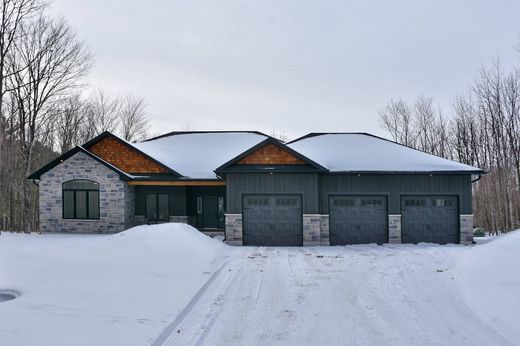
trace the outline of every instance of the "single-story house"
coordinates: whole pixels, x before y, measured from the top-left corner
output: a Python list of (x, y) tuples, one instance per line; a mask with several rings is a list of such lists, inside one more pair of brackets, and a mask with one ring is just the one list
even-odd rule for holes
[(370, 243), (472, 243), (472, 182), (485, 173), (480, 169), (442, 158), (366, 133), (312, 133), (287, 143), (256, 131), (199, 131), (195, 132), (173, 132), (138, 143), (130, 143), (107, 132), (65, 153), (29, 176), (39, 187), (40, 228), (42, 232), (112, 233), (121, 231), (135, 225), (163, 222), (178, 222), (189, 223), (204, 232), (222, 232), (229, 244), (242, 245), (281, 246), (334, 245)]

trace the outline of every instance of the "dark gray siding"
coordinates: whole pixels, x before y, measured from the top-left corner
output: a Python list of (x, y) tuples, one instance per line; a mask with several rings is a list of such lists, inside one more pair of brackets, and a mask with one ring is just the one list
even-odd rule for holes
[(404, 175), (356, 175), (331, 174), (319, 176), (320, 184), (319, 194), (320, 206), (320, 213), (329, 214), (329, 195), (346, 194), (382, 194), (388, 196), (388, 208), (389, 214), (400, 214), (400, 197), (403, 195), (437, 195), (441, 194), (448, 195), (457, 195), (459, 199), (460, 214), (472, 214), (472, 200), (471, 179), (471, 175), (416, 175), (412, 174)]
[(147, 193), (169, 193), (169, 202), (170, 216), (186, 216), (186, 188), (182, 186), (136, 186), (135, 191), (135, 215), (145, 215), (145, 197)]
[(317, 174), (310, 174), (274, 173), (276, 174), (262, 173), (232, 174), (226, 174), (227, 212), (228, 213), (242, 213), (242, 195), (247, 194), (298, 194), (303, 196), (303, 213), (308, 214), (314, 214), (318, 213), (318, 178)]

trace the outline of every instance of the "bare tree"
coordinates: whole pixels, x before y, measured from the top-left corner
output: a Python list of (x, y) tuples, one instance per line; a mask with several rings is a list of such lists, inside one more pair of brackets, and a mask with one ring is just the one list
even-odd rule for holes
[(146, 138), (149, 126), (148, 122), (148, 118), (146, 114), (146, 103), (144, 98), (136, 97), (128, 94), (121, 102), (119, 117), (120, 123), (120, 132), (123, 138), (124, 139), (131, 142), (142, 140)]
[[(20, 29), (23, 33), (16, 42), (14, 51), (8, 55), (10, 68), (9, 84), (16, 107), (17, 133), (23, 165), (22, 171), (25, 177), (32, 171), (36, 153), (35, 147), (38, 142), (45, 143), (51, 133), (49, 123), (53, 121), (54, 111), (64, 99), (71, 96), (75, 91), (82, 86), (82, 79), (89, 71), (92, 65), (92, 57), (83, 43), (78, 41), (69, 26), (63, 19), (54, 20), (41, 16), (27, 24), (21, 23)], [(23, 213), (28, 213), (30, 209), (29, 192), (30, 185), (22, 178), (22, 186)], [(24, 215), (22, 219), (29, 223), (28, 217)]]
[(387, 106), (379, 112), (381, 126), (389, 132), (394, 141), (398, 142), (405, 145), (410, 146), (414, 146), (414, 140), (412, 128), (412, 112), (408, 104), (400, 99), (396, 101), (391, 100)]
[(5, 85), (6, 79), (13, 71), (7, 67), (7, 58), (16, 40), (19, 40), (23, 32), (20, 28), (23, 22), (35, 15), (46, 6), (46, 3), (40, 0), (3, 0), (0, 11), (0, 99), (0, 116), (3, 116), (3, 100), (6, 90)]
[(99, 134), (105, 131), (114, 132), (118, 129), (118, 121), (121, 104), (119, 99), (108, 96), (103, 90), (98, 89), (89, 100), (86, 111), (86, 121), (88, 125), (85, 130), (85, 136), (88, 138)]

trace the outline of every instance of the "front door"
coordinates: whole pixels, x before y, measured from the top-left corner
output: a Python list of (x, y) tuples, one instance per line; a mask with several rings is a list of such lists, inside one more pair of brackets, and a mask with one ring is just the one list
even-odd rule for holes
[(218, 201), (217, 196), (203, 196), (203, 216), (204, 228), (218, 228), (219, 221), (218, 214)]
[(223, 228), (224, 224), (224, 197), (220, 196), (212, 195), (206, 195), (197, 197), (197, 224), (199, 228), (210, 229), (219, 229)]

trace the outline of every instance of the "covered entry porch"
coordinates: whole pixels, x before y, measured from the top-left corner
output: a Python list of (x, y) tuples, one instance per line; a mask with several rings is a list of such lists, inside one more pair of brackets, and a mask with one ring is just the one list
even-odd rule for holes
[(179, 180), (175, 181), (132, 181), (128, 183), (134, 191), (135, 203), (134, 221), (135, 225), (171, 222), (187, 223), (209, 235), (223, 235), (225, 222), (225, 199), (226, 195), (225, 182), (218, 180), (195, 181), (191, 180)]

